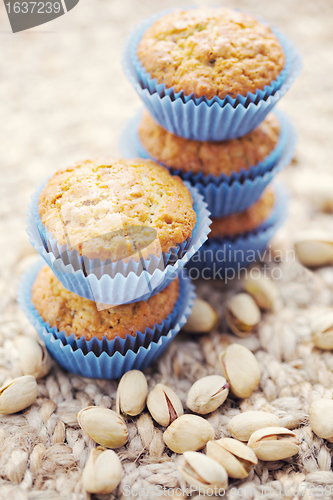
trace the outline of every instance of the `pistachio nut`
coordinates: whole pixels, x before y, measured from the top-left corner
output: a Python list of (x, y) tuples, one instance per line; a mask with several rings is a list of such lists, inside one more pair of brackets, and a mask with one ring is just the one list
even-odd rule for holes
[(309, 411), (310, 425), (314, 433), (319, 437), (325, 439), (330, 442), (333, 442), (333, 400), (327, 399), (318, 399), (311, 404)]
[(243, 286), (244, 290), (250, 294), (254, 299), (258, 306), (263, 309), (271, 310), (279, 295), (279, 292), (276, 286), (271, 279), (265, 277), (261, 274), (256, 278), (254, 278), (249, 273), (243, 281)]
[(30, 337), (22, 336), (15, 337), (15, 344), (18, 350), (21, 368), (24, 375), (33, 375), (36, 379), (44, 377), (49, 371), (51, 367), (51, 359), (44, 344)]
[(249, 397), (259, 384), (260, 380), (260, 372), (258, 363), (255, 357), (251, 351), (242, 345), (234, 343), (228, 346), (225, 352), (220, 353), (219, 358), (223, 373), (226, 378), (233, 393), (240, 398), (245, 398)]
[(164, 441), (168, 448), (175, 452), (180, 454), (186, 451), (196, 451), (204, 447), (208, 441), (214, 439), (215, 433), (211, 424), (203, 418), (196, 415), (186, 414), (176, 419), (166, 430), (163, 435)]
[(234, 296), (227, 301), (226, 308), (226, 319), (229, 327), (236, 335), (243, 338), (249, 336), (257, 327), (261, 319), (261, 313), (254, 299), (249, 294), (241, 293)]
[(307, 231), (299, 235), (295, 242), (295, 250), (299, 260), (304, 266), (313, 267), (333, 264), (333, 239), (332, 234), (329, 234), (323, 231)]
[(247, 477), (253, 466), (257, 464), (257, 458), (253, 450), (238, 440), (230, 438), (223, 438), (215, 441), (209, 441), (207, 444), (207, 455), (222, 465), (227, 472), (229, 477), (240, 479)]
[(114, 411), (104, 407), (92, 406), (82, 409), (77, 416), (78, 422), (81, 428), (97, 443), (108, 448), (121, 448), (128, 440), (128, 431), (124, 419)]
[(219, 319), (218, 315), (215, 309), (207, 302), (199, 298), (195, 298), (193, 306), (192, 311), (186, 323), (183, 328), (183, 331), (187, 332), (196, 333), (208, 333), (214, 329), (218, 325)]
[(273, 461), (286, 459), (298, 453), (299, 449), (298, 441), (297, 441), (295, 433), (286, 428), (280, 427), (268, 427), (266, 428), (260, 429), (254, 432), (249, 439), (248, 446), (253, 449), (258, 458), (265, 461)]
[(317, 318), (312, 324), (312, 339), (316, 347), (327, 350), (333, 349), (333, 311), (324, 314)]
[(229, 386), (224, 377), (217, 375), (210, 375), (202, 378), (196, 381), (189, 390), (186, 403), (187, 407), (196, 413), (203, 414), (207, 414), (215, 410), (224, 403), (229, 393)]
[(151, 415), (156, 422), (165, 427), (169, 425), (183, 413), (183, 407), (180, 399), (176, 393), (169, 387), (163, 384), (157, 384), (148, 395), (147, 404), (148, 409)]
[(114, 451), (105, 449), (101, 447), (97, 447), (96, 449), (92, 449), (85, 467), (82, 474), (82, 480), (83, 486), (88, 493), (97, 494), (108, 494), (115, 490), (121, 481), (123, 475), (123, 471), (121, 463), (117, 455)]
[(228, 486), (228, 478), (227, 473), (223, 466), (206, 455), (193, 451), (186, 451), (184, 454), (185, 464), (178, 469), (181, 475), (189, 485), (197, 487), (200, 492), (207, 492), (217, 490), (226, 490)]
[(231, 435), (236, 439), (242, 441), (247, 442), (252, 434), (256, 431), (262, 428), (271, 427), (278, 427), (280, 424), (280, 420), (276, 415), (262, 411), (247, 411), (237, 415), (230, 420), (228, 424), (227, 428)]
[(135, 416), (141, 413), (145, 407), (148, 391), (148, 387), (146, 379), (143, 373), (138, 370), (131, 370), (123, 375), (119, 383), (116, 396), (116, 409), (117, 413), (127, 416)]
[(0, 388), (0, 414), (12, 414), (23, 410), (30, 406), (36, 400), (38, 391), (36, 380), (32, 375), (24, 375), (26, 376), (18, 377)]

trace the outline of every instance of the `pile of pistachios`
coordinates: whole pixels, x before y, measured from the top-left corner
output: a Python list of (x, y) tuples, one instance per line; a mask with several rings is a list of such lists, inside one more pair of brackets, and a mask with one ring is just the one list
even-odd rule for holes
[[(148, 385), (143, 373), (136, 370), (129, 371), (121, 378), (116, 395), (116, 411), (102, 407), (92, 406), (82, 409), (78, 415), (78, 422), (81, 427), (99, 446), (91, 451), (89, 459), (83, 472), (83, 485), (89, 493), (111, 493), (120, 483), (123, 473), (118, 456), (109, 450), (123, 447), (129, 439), (126, 419), (139, 415), (146, 406), (151, 416), (160, 426), (164, 427), (163, 439), (166, 446), (175, 453), (183, 454), (184, 464), (178, 469), (181, 475), (189, 485), (200, 487), (202, 491), (211, 488), (228, 488), (228, 477), (239, 479), (246, 478), (259, 459), (269, 461), (283, 460), (296, 454), (299, 448), (295, 434), (288, 429), (280, 427), (280, 420), (275, 415), (261, 411), (252, 411), (241, 413), (230, 420), (228, 427), (231, 437), (215, 440), (215, 431), (209, 421), (202, 417), (214, 411), (222, 405), (228, 397), (229, 389), (239, 397), (248, 397), (258, 385), (260, 378), (259, 367), (255, 357), (247, 348), (237, 344), (232, 344), (220, 355), (221, 367), (225, 377), (218, 375), (210, 375), (197, 380), (191, 387), (187, 394), (186, 407), (194, 413), (185, 413), (181, 400), (174, 390), (166, 385), (159, 383), (148, 393)], [(206, 454), (199, 453), (205, 446)]]
[(11, 414), (16, 413), (25, 409), (35, 402), (38, 394), (38, 388), (36, 379), (44, 377), (50, 370), (52, 362), (50, 357), (43, 343), (28, 337), (20, 336), (15, 338), (15, 343), (17, 350), (19, 360), (20, 370), (23, 375), (10, 381), (5, 383), (0, 389), (0, 414)]
[[(123, 470), (119, 456), (112, 450), (122, 448), (129, 440), (127, 421), (140, 415), (146, 408), (157, 424), (164, 428), (163, 441), (172, 452), (184, 455), (182, 464), (179, 468), (179, 474), (187, 483), (204, 491), (213, 488), (228, 488), (228, 479), (245, 479), (259, 461), (275, 461), (287, 459), (298, 453), (299, 447), (295, 433), (289, 429), (281, 427), (279, 418), (274, 414), (263, 411), (246, 411), (233, 417), (226, 426), (230, 436), (216, 439), (214, 428), (204, 416), (209, 415), (223, 405), (231, 392), (235, 398), (249, 398), (260, 384), (260, 368), (255, 355), (243, 345), (236, 342), (231, 344), (218, 356), (221, 372), (201, 378), (192, 385), (187, 394), (185, 414), (182, 401), (172, 388), (159, 382), (149, 391), (145, 375), (136, 369), (125, 373), (118, 384), (115, 411), (104, 407), (90, 406), (81, 410), (77, 417), (79, 426), (98, 446), (91, 451), (82, 475), (83, 486), (88, 493), (103, 494), (111, 493), (119, 485), (123, 475)], [(37, 379), (44, 377), (50, 370), (52, 362), (43, 343), (29, 337), (19, 336), (14, 340), (22, 376), (8, 382), (0, 390), (0, 413), (12, 414), (23, 410), (35, 402), (38, 394)], [(233, 296), (226, 302), (225, 317), (228, 326), (233, 333), (242, 339), (256, 331), (261, 321), (262, 310), (273, 310), (279, 297), (278, 289), (271, 280), (262, 276), (253, 279), (249, 275), (242, 282), (243, 291)], [(333, 400), (319, 399), (313, 402), (309, 410), (310, 426), (318, 437), (333, 443)], [(213, 307), (202, 299), (196, 299), (190, 316), (184, 330), (193, 333), (209, 333), (217, 327), (220, 319)], [(333, 312), (326, 312), (312, 323), (312, 342), (315, 347), (328, 350), (333, 348)], [(145, 413), (139, 419), (149, 416)]]
[[(116, 412), (104, 408), (90, 407), (82, 410), (78, 415), (78, 421), (83, 430), (101, 446), (92, 452), (83, 473), (83, 484), (89, 493), (109, 493), (120, 483), (123, 473), (116, 454), (111, 455), (109, 449), (123, 446), (128, 440), (126, 419), (140, 414), (146, 406), (152, 418), (164, 428), (163, 439), (166, 446), (175, 453), (183, 454), (184, 462), (179, 468), (180, 475), (191, 486), (199, 487), (201, 491), (228, 487), (228, 478), (245, 479), (259, 460), (268, 461), (284, 460), (298, 454), (299, 446), (295, 432), (280, 426), (280, 419), (273, 414), (262, 411), (249, 411), (241, 413), (231, 419), (227, 427), (231, 436), (216, 440), (214, 428), (202, 415), (207, 415), (218, 409), (226, 400), (230, 390), (237, 398), (248, 398), (260, 384), (260, 370), (255, 355), (241, 344), (233, 343), (218, 355), (223, 376), (218, 374), (204, 377), (194, 383), (187, 394), (186, 407), (193, 413), (185, 413), (180, 397), (169, 387), (159, 382), (148, 394), (148, 386), (143, 373), (134, 370), (125, 374), (120, 381), (116, 398)], [(242, 285), (244, 291), (230, 298), (226, 304), (225, 317), (228, 326), (233, 333), (242, 338), (247, 337), (257, 330), (261, 319), (261, 310), (273, 310), (279, 295), (278, 290), (271, 280), (261, 276), (254, 278), (247, 276)], [(215, 329), (220, 321), (213, 307), (202, 299), (196, 299), (192, 313), (184, 329), (191, 333), (207, 333)], [(318, 400), (311, 405), (310, 420), (313, 431), (320, 437), (333, 441), (333, 424), (327, 425), (321, 417), (324, 412), (328, 414), (333, 422), (333, 402), (329, 400)], [(324, 349), (333, 348), (333, 315), (328, 314), (314, 323), (312, 330), (314, 344)], [(109, 453), (106, 462), (110, 465), (101, 467), (103, 453)], [(109, 467), (113, 460), (115, 466)], [(205, 449), (205, 453), (198, 451)]]

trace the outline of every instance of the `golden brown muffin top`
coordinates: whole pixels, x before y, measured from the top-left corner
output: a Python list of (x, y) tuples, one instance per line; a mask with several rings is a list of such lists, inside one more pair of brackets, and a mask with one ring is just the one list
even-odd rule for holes
[(259, 200), (246, 210), (242, 212), (233, 214), (229, 216), (223, 217), (212, 218), (211, 231), (209, 234), (209, 238), (217, 238), (229, 236), (234, 236), (254, 230), (264, 222), (268, 218), (272, 211), (274, 204), (275, 197), (272, 188), (267, 188)]
[(280, 128), (279, 123), (274, 114), (270, 113), (258, 127), (243, 137), (221, 142), (204, 142), (189, 140), (175, 135), (167, 131), (155, 122), (146, 110), (139, 126), (139, 138), (144, 148), (152, 158), (170, 168), (179, 169), (185, 173), (197, 174), (201, 173), (205, 176), (211, 175), (218, 176), (222, 174), (229, 176), (234, 172), (239, 173), (242, 169), (246, 170), (264, 160), (274, 149), (278, 141)]
[(159, 255), (161, 251), (166, 252), (192, 235), (196, 220), (191, 194), (179, 177), (170, 175), (168, 170), (152, 161), (139, 159), (131, 160), (102, 158), (80, 162), (69, 168), (57, 172), (49, 181), (39, 197), (39, 213), (43, 224), (60, 245), (66, 243), (72, 249), (76, 249), (83, 255), (91, 259), (99, 258), (103, 261), (109, 258), (113, 261), (138, 256), (138, 250), (142, 250), (142, 256)]
[(177, 10), (160, 18), (147, 29), (138, 45), (137, 52), (139, 60), (152, 79), (156, 78), (159, 84), (164, 83), (167, 89), (173, 87), (176, 92), (184, 91), (186, 96), (192, 93), (198, 98), (204, 96), (209, 99), (217, 96), (222, 99), (228, 95), (234, 98), (239, 94), (245, 96), (250, 92), (254, 93), (258, 89), (262, 90), (280, 74), (286, 61), (282, 46), (270, 27), (261, 23), (253, 16), (227, 8), (204, 7), (185, 10)]
[(111, 307), (103, 310), (98, 310), (95, 302), (81, 297), (67, 290), (56, 277), (48, 266), (44, 266), (38, 274), (32, 288), (32, 302), (44, 321), (49, 323), (51, 327), (55, 327), (60, 331), (65, 331), (67, 336), (74, 333), (77, 339), (84, 335), (87, 341), (96, 336), (100, 341), (104, 335), (109, 341), (118, 336), (124, 339), (127, 334), (134, 336), (137, 331), (144, 332), (146, 327), (151, 328), (156, 324), (160, 324), (172, 311), (179, 296), (179, 282), (178, 278), (171, 282), (169, 286), (159, 293), (151, 297), (147, 301), (143, 301)]

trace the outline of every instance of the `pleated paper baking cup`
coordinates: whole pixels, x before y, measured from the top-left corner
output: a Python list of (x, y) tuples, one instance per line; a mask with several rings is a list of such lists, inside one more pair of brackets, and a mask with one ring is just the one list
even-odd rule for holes
[(116, 305), (144, 300), (164, 289), (180, 272), (188, 261), (207, 239), (211, 222), (207, 205), (196, 189), (188, 185), (194, 200), (193, 207), (197, 216), (197, 221), (191, 238), (168, 253), (158, 257), (152, 257), (148, 260), (142, 258), (139, 262), (131, 258), (126, 264), (123, 260), (115, 263), (106, 261), (102, 262), (97, 259), (93, 260), (80, 256), (77, 251), (70, 251), (66, 245), (58, 245), (57, 241), (48, 233), (46, 233), (39, 217), (37, 207), (39, 195), (45, 183), (42, 185), (32, 197), (27, 216), (27, 232), (30, 242), (51, 268), (62, 284), (70, 291), (88, 299), (104, 304)]
[(133, 369), (143, 370), (153, 363), (164, 351), (186, 322), (192, 308), (195, 295), (194, 286), (186, 275), (185, 269), (180, 276), (180, 290), (179, 297), (172, 313), (158, 325), (154, 325), (153, 329), (147, 329), (143, 332), (137, 332), (135, 336), (127, 335), (125, 339), (118, 338), (113, 341), (93, 339), (87, 343), (84, 338), (76, 340), (74, 335), (66, 336), (65, 332), (59, 332), (55, 327), (51, 328), (41, 317), (31, 301), (31, 287), (43, 262), (36, 263), (23, 274), (19, 286), (18, 300), (22, 309), (37, 331), (52, 356), (65, 370), (87, 377), (94, 378), (113, 379), (121, 377), (127, 371)]
[(256, 261), (263, 261), (267, 254), (267, 247), (271, 239), (286, 219), (288, 211), (288, 195), (279, 185), (276, 191), (276, 202), (272, 214), (268, 217), (264, 223), (254, 230), (234, 237), (214, 238), (209, 239), (196, 255), (191, 260), (187, 266), (188, 271), (191, 279), (197, 279), (201, 277), (205, 279), (210, 278), (224, 278), (230, 276), (235, 277), (236, 273), (249, 266)]
[(216, 141), (227, 140), (245, 135), (259, 125), (281, 97), (285, 94), (297, 77), (301, 69), (301, 57), (295, 46), (275, 28), (272, 28), (284, 49), (286, 60), (285, 66), (276, 81), (265, 87), (263, 91), (258, 90), (255, 94), (248, 93), (246, 97), (240, 95), (235, 99), (228, 97), (222, 100), (216, 97), (208, 101), (205, 97), (197, 98), (192, 94), (186, 97), (184, 92), (175, 93), (172, 88), (167, 90), (164, 84), (158, 85), (156, 80), (152, 80), (144, 70), (136, 55), (136, 48), (145, 30), (158, 18), (171, 11), (167, 11), (158, 14), (147, 20), (137, 27), (129, 38), (125, 46), (122, 62), (124, 73), (155, 120), (168, 131), (185, 138), (204, 141)]
[[(258, 200), (268, 185), (281, 170), (290, 163), (294, 154), (297, 136), (295, 129), (290, 120), (280, 110), (276, 114), (280, 123), (280, 136), (277, 144), (273, 151), (258, 165), (250, 167), (248, 171), (242, 170), (239, 174), (234, 173), (230, 176), (222, 175), (218, 177), (212, 175), (206, 176), (199, 174), (184, 173), (178, 169), (169, 169), (172, 173), (178, 175), (184, 180), (194, 185), (203, 196), (213, 217), (227, 216), (245, 210)], [(119, 146), (122, 154), (126, 159), (136, 157), (151, 158), (143, 147), (138, 136), (138, 128), (142, 115), (142, 110), (136, 116), (127, 123), (122, 133)]]

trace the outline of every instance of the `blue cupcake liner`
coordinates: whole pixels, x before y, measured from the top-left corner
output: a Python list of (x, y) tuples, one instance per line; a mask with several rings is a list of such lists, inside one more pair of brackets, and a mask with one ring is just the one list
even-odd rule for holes
[(176, 94), (170, 89), (166, 90), (149, 79), (142, 81), (143, 75), (139, 70), (133, 54), (138, 42), (146, 28), (156, 19), (167, 12), (163, 12), (146, 21), (136, 29), (126, 43), (122, 60), (123, 71), (153, 117), (163, 127), (176, 135), (195, 140), (206, 141), (216, 141), (227, 140), (245, 135), (259, 125), (277, 102), (287, 91), (295, 80), (301, 69), (301, 57), (295, 46), (275, 28), (273, 29), (284, 48), (286, 59), (286, 65), (277, 81), (266, 87), (264, 91), (259, 91), (254, 94), (249, 93), (246, 97), (238, 96), (235, 100), (228, 97), (222, 100), (214, 97), (210, 102), (204, 98), (197, 99), (192, 96), (184, 96), (181, 92)]
[(287, 218), (289, 197), (286, 191), (279, 185), (275, 185), (276, 202), (272, 214), (259, 226), (255, 230), (232, 237), (216, 238), (209, 239), (205, 244), (186, 266), (191, 279), (224, 277), (228, 275), (228, 271), (238, 271), (249, 266), (254, 262), (262, 257), (267, 246), (270, 240), (276, 232), (283, 224)]
[[(203, 196), (213, 217), (227, 216), (245, 210), (261, 197), (263, 192), (278, 172), (288, 165), (293, 158), (297, 136), (295, 129), (288, 118), (278, 110), (277, 115), (280, 122), (281, 132), (277, 146), (264, 161), (246, 171), (242, 170), (240, 174), (234, 174), (229, 177), (223, 175), (216, 177), (212, 175), (206, 176), (199, 174), (183, 173), (179, 170), (169, 169), (172, 173), (178, 175), (185, 181), (191, 182)], [(141, 112), (128, 122), (122, 133), (119, 146), (122, 155), (126, 158), (140, 157), (149, 158), (148, 154), (141, 144), (137, 132), (142, 113)]]
[[(183, 91), (175, 92), (173, 88), (166, 88), (165, 83), (159, 84), (156, 78), (152, 79), (150, 75), (142, 65), (137, 55), (137, 47), (144, 33), (157, 19), (170, 13), (176, 9), (170, 9), (156, 13), (146, 19), (135, 28), (129, 38), (127, 47), (132, 63), (139, 78), (142, 88), (147, 88), (151, 94), (157, 92), (160, 96), (169, 95), (173, 99), (181, 98), (185, 102), (192, 99), (197, 105), (204, 101), (209, 107), (215, 102), (222, 107), (229, 103), (234, 107), (240, 104), (245, 106), (250, 102), (257, 102), (261, 99), (265, 99), (269, 96), (274, 94), (282, 85), (286, 78), (290, 70), (292, 59), (290, 56), (290, 50), (292, 43), (276, 28), (270, 25), (270, 27), (279, 40), (284, 50), (286, 60), (285, 65), (278, 77), (268, 85), (265, 86), (263, 90), (257, 89), (255, 93), (248, 92), (246, 96), (238, 95), (235, 99), (227, 95), (223, 100), (216, 96), (209, 100), (205, 97), (196, 98), (194, 94), (186, 95)], [(258, 19), (262, 23), (267, 25), (268, 23), (262, 19)]]
[(70, 251), (66, 245), (59, 245), (50, 233), (46, 233), (38, 213), (38, 197), (46, 182), (32, 196), (27, 215), (27, 232), (30, 242), (51, 268), (56, 276), (67, 289), (83, 297), (102, 304), (118, 305), (147, 299), (165, 288), (180, 272), (188, 261), (207, 239), (211, 222), (207, 206), (202, 197), (193, 186), (187, 185), (192, 195), (194, 203), (193, 207), (197, 215), (197, 221), (191, 238), (170, 252), (159, 257), (152, 257), (148, 260), (142, 259), (138, 262), (130, 258), (128, 262), (120, 261), (113, 263), (107, 261), (102, 262), (98, 259), (92, 260), (81, 257), (77, 251)]
[(170, 342), (178, 333), (187, 320), (192, 308), (195, 295), (194, 286), (186, 275), (184, 270), (180, 277), (180, 294), (173, 311), (160, 325), (155, 324), (153, 329), (147, 329), (143, 332), (138, 332), (134, 338), (127, 334), (125, 339), (118, 338), (113, 341), (93, 339), (87, 343), (84, 338), (76, 340), (74, 334), (66, 338), (65, 332), (59, 332), (55, 327), (51, 328), (49, 324), (44, 322), (32, 303), (31, 298), (31, 288), (37, 274), (44, 262), (40, 261), (33, 265), (22, 275), (19, 287), (18, 301), (23, 311), (35, 328), (52, 356), (65, 370), (87, 377), (94, 378), (113, 379), (121, 377), (127, 371), (133, 369), (143, 370), (153, 363), (164, 351)]

